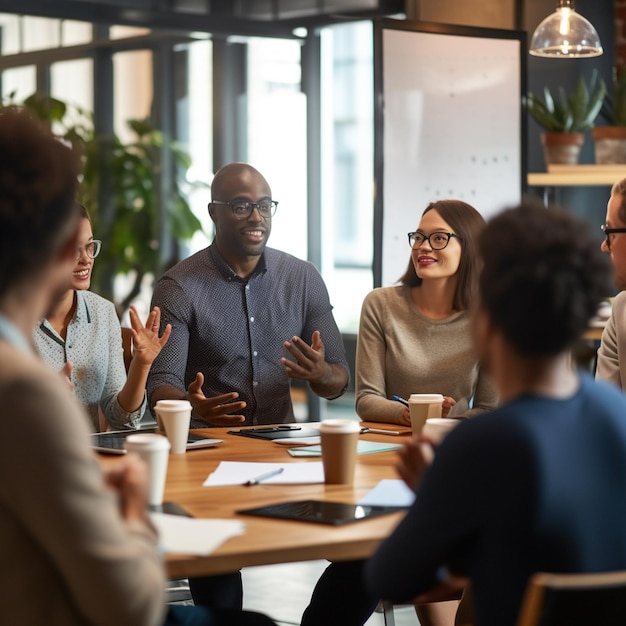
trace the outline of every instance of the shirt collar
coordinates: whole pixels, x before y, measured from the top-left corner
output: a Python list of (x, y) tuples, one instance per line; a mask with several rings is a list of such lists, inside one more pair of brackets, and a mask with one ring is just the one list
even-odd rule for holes
[(265, 251), (261, 254), (258, 263), (253, 273), (248, 279), (244, 279), (237, 275), (221, 255), (214, 240), (213, 243), (209, 246), (208, 251), (209, 254), (216, 266), (222, 275), (229, 280), (237, 280), (242, 282), (246, 282), (251, 278), (258, 275), (263, 274), (268, 270)]
[(29, 342), (15, 324), (14, 324), (4, 315), (0, 314), (0, 337), (5, 339), (9, 343), (21, 351), (28, 353), (32, 353), (32, 349)]
[(86, 297), (85, 296), (85, 292), (80, 290), (76, 290), (77, 303), (75, 317), (76, 321), (83, 321), (83, 318), (86, 323), (91, 323), (91, 317)]

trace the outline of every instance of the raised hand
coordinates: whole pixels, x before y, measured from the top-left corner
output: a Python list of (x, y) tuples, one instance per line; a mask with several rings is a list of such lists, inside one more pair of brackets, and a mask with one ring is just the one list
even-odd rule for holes
[(246, 402), (242, 401), (234, 402), (240, 395), (236, 392), (231, 392), (217, 396), (207, 398), (202, 391), (202, 386), (204, 382), (204, 375), (198, 371), (195, 379), (190, 384), (188, 388), (188, 398), (192, 405), (192, 412), (193, 416), (202, 420), (213, 426), (229, 426), (239, 424), (245, 421), (245, 416), (238, 414), (231, 414), (243, 410), (246, 406)]
[(150, 366), (168, 340), (172, 329), (170, 324), (167, 324), (161, 337), (159, 337), (161, 314), (159, 307), (154, 307), (148, 316), (145, 326), (142, 323), (135, 307), (131, 305), (129, 314), (132, 330), (133, 352), (133, 362), (136, 358), (138, 363), (146, 366)]
[(319, 384), (324, 384), (329, 377), (332, 376), (331, 367), (325, 360), (325, 347), (319, 331), (314, 331), (312, 338), (312, 342), (310, 346), (300, 337), (293, 337), (291, 342), (285, 341), (283, 345), (286, 350), (295, 358), (295, 362), (286, 358), (281, 358), (280, 360), (287, 374), (291, 378), (305, 380)]

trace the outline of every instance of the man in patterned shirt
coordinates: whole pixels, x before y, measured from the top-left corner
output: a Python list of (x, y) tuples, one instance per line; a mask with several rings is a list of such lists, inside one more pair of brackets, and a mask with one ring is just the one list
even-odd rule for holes
[(153, 364), (148, 383), (148, 395), (151, 406), (161, 399), (189, 398), (193, 408), (192, 426), (281, 423), (294, 421), (290, 392), (291, 379), (305, 380), (317, 395), (330, 399), (340, 396), (346, 388), (349, 378), (344, 346), (333, 316), (327, 290), (321, 277), (312, 264), (266, 246), (277, 202), (271, 199), (271, 190), (265, 178), (249, 164), (235, 163), (224, 166), (216, 173), (211, 187), (212, 201), (209, 205), (209, 214), (215, 225), (215, 239), (209, 247), (186, 259), (164, 274), (155, 286), (152, 305), (161, 307), (163, 323), (172, 323), (171, 339)]
[[(331, 399), (342, 395), (349, 381), (348, 366), (341, 336), (333, 317), (327, 290), (320, 275), (312, 264), (266, 246), (277, 203), (271, 199), (271, 190), (265, 178), (249, 164), (234, 163), (220, 168), (212, 181), (209, 214), (215, 225), (215, 239), (209, 247), (182, 261), (162, 276), (155, 286), (152, 306), (159, 305), (162, 323), (173, 325), (170, 339), (153, 364), (148, 381), (148, 397), (151, 407), (160, 399), (189, 399), (193, 408), (192, 427), (278, 423), (294, 421), (290, 392), (290, 379), (306, 380), (317, 395)], [(224, 609), (242, 609), (241, 574), (237, 573), (189, 579), (194, 603)]]

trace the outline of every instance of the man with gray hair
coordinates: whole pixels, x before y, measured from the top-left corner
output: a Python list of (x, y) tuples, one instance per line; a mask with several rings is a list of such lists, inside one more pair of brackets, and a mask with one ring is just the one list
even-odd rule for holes
[(601, 249), (609, 254), (614, 268), (614, 278), (616, 286), (622, 291), (613, 299), (611, 315), (602, 334), (601, 345), (598, 351), (596, 378), (609, 381), (626, 391), (626, 290), (626, 242), (626, 178), (613, 185), (610, 198), (607, 204), (606, 221), (602, 228), (606, 239), (602, 242)]

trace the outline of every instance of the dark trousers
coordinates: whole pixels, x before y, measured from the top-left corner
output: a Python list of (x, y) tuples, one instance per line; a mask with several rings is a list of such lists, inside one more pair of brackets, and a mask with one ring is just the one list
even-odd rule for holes
[(212, 610), (220, 609), (218, 610), (241, 611), (243, 602), (243, 593), (241, 572), (235, 572), (233, 573), (193, 578), (189, 578), (189, 586), (195, 606), (202, 606)]
[(332, 562), (326, 569), (318, 581), (313, 592), (310, 603), (302, 617), (301, 626), (362, 626), (370, 617), (377, 605), (379, 599), (368, 592), (363, 581), (363, 571), (365, 560), (358, 561)]
[(212, 610), (205, 607), (201, 607), (177, 605), (168, 605), (168, 611), (163, 626), (276, 626), (275, 622), (262, 614), (250, 612), (218, 610)]

